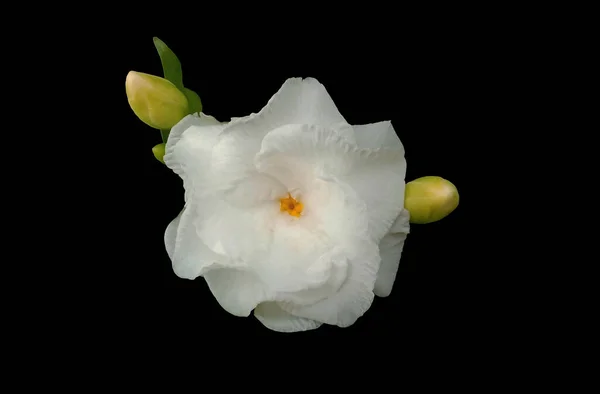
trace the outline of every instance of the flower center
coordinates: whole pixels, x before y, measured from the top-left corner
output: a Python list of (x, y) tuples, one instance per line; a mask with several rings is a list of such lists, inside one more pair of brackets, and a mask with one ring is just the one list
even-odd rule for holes
[(303, 210), (303, 204), (292, 197), (290, 193), (288, 193), (288, 197), (280, 198), (280, 208), (281, 212), (286, 212), (290, 215), (296, 217), (300, 217)]

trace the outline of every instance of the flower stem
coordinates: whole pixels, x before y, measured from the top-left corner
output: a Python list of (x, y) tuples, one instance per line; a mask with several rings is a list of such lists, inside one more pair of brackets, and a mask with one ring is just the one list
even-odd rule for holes
[(170, 130), (165, 130), (161, 129), (160, 131), (162, 140), (162, 142), (166, 144)]

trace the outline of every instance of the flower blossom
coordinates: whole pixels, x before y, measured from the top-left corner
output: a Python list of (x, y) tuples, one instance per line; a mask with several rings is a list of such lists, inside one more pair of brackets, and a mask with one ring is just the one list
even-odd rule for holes
[(203, 277), (215, 298), (226, 311), (236, 316), (249, 316), (251, 312), (267, 328), (282, 332), (294, 332), (314, 329), (324, 324), (346, 327), (351, 325), (370, 308), (375, 296), (389, 296), (394, 283), (404, 242), (409, 230), (409, 214), (404, 208), (406, 162), (403, 146), (389, 121), (363, 125), (351, 125), (346, 122), (323, 85), (313, 78), (292, 78), (287, 80), (260, 112), (224, 123), (202, 113), (187, 116), (172, 128), (166, 145), (165, 164), (182, 178), (185, 191), (185, 208), (165, 229), (165, 246), (177, 276), (188, 279)]

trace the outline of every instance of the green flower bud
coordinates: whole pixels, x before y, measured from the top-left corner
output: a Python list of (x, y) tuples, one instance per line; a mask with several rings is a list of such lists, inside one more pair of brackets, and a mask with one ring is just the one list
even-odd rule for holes
[(157, 160), (164, 164), (164, 159), (166, 143), (162, 143), (157, 145), (152, 148), (152, 151), (154, 155)]
[(129, 104), (135, 114), (145, 123), (151, 127), (158, 129), (170, 129), (188, 114), (188, 103), (185, 96), (174, 84), (163, 78), (139, 72), (132, 71), (128, 73), (126, 80), (126, 92)]
[(412, 181), (406, 184), (404, 205), (410, 214), (410, 222), (417, 224), (425, 224), (439, 221), (447, 216), (456, 209), (459, 203), (459, 195), (456, 187), (450, 182), (438, 176), (425, 176)]

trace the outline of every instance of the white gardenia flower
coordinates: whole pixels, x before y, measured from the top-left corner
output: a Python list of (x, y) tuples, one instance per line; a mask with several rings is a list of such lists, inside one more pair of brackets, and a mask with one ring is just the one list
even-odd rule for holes
[(176, 274), (182, 278), (193, 279), (203, 276), (213, 295), (225, 310), (236, 316), (248, 316), (253, 311), (258, 320), (271, 330), (293, 332), (314, 329), (324, 323), (344, 327), (350, 326), (371, 307), (374, 295), (384, 297), (390, 294), (395, 278), (405, 238), (409, 231), (409, 216), (404, 206), (406, 164), (403, 146), (389, 121), (363, 125), (349, 125), (339, 112), (323, 85), (313, 78), (288, 80), (259, 113), (221, 123), (204, 114), (187, 116), (172, 128), (166, 147), (165, 164), (183, 179), (185, 191), (185, 209), (166, 228), (165, 244)]

